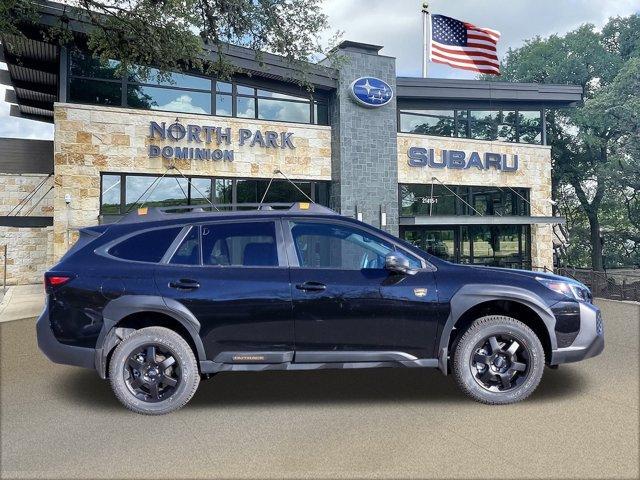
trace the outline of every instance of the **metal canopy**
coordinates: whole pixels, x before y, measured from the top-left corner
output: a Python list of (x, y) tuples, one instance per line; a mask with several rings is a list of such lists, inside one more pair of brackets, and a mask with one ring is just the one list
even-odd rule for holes
[(484, 216), (462, 215), (458, 216), (454, 215), (443, 215), (441, 216), (428, 216), (400, 217), (400, 225), (432, 225), (436, 226), (445, 225), (520, 225), (543, 224), (565, 224), (567, 220), (563, 217), (529, 216)]
[(558, 107), (571, 107), (582, 103), (583, 91), (582, 86), (576, 85), (542, 84), (498, 82), (471, 80), (397, 77), (397, 93), (398, 101), (401, 107), (412, 108), (412, 103), (422, 100), (439, 101), (447, 103), (456, 103), (468, 107), (476, 105), (518, 105)]

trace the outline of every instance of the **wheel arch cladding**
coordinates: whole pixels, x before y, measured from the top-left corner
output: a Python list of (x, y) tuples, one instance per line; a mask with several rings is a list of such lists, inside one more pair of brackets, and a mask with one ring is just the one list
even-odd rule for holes
[(506, 315), (517, 319), (524, 323), (536, 333), (542, 344), (548, 361), (552, 351), (558, 347), (554, 333), (555, 317), (549, 308), (540, 297), (525, 289), (506, 285), (469, 284), (461, 288), (451, 299), (451, 309), (440, 338), (439, 352), (450, 352), (452, 344), (456, 337), (454, 330), (463, 332), (475, 319), (489, 315)]
[(109, 358), (119, 341), (115, 331), (119, 328), (139, 329), (154, 326), (164, 327), (174, 331), (183, 337), (191, 347), (198, 361), (205, 360), (206, 356), (200, 335), (200, 324), (191, 312), (183, 305), (175, 300), (158, 296), (126, 295), (109, 302), (103, 311), (104, 325), (97, 342), (96, 361), (100, 375), (104, 378), (107, 371)]

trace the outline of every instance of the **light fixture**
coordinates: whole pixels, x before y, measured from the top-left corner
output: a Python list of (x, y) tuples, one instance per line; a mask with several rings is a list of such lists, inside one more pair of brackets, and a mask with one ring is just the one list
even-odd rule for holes
[(356, 219), (359, 221), (363, 221), (363, 213), (357, 204), (355, 207), (356, 217)]
[(387, 226), (387, 216), (386, 209), (384, 205), (380, 205), (380, 225), (382, 228)]

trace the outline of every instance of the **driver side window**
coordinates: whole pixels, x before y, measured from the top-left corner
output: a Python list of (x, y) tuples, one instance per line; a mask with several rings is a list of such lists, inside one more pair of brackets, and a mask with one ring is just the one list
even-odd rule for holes
[(327, 268), (347, 270), (376, 269), (384, 268), (386, 254), (395, 250), (393, 245), (385, 241), (356, 228), (339, 224), (304, 222), (289, 222), (300, 267), (311, 268)]

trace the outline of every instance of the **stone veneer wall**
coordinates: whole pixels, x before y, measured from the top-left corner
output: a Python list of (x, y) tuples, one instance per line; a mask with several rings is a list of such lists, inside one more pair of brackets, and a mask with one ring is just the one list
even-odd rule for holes
[[(41, 282), (43, 274), (50, 266), (52, 262), (52, 227), (40, 228), (21, 228), (0, 226), (0, 277), (4, 275), (3, 268), (4, 254), (3, 245), (7, 244), (7, 281), (8, 285), (28, 284)], [(12, 216), (16, 211), (15, 207), (33, 191), (47, 176), (39, 174), (0, 174), (0, 215), (7, 215), (14, 209)], [(25, 215), (30, 211), (29, 216), (53, 216), (53, 192), (49, 191), (54, 182), (51, 176), (21, 209), (18, 215)]]
[[(430, 184), (433, 176), (448, 185), (465, 185), (522, 187), (530, 189), (531, 216), (552, 216), (551, 193), (551, 146), (545, 146), (489, 141), (435, 137), (412, 134), (398, 134), (398, 183)], [(442, 149), (451, 150), (459, 150), (467, 152), (467, 158), (470, 151), (489, 152), (512, 155), (517, 153), (519, 161), (519, 169), (515, 172), (504, 172), (493, 169), (481, 171), (475, 168), (471, 170), (449, 169), (450, 168), (434, 169), (427, 167), (413, 167), (408, 164), (408, 151), (410, 147), (434, 148), (438, 159)], [(532, 239), (531, 244), (532, 266), (553, 268), (553, 233), (551, 224), (540, 224), (531, 226)]]
[[(59, 259), (73, 242), (73, 228), (97, 224), (99, 212), (100, 171), (163, 174), (170, 162), (159, 158), (148, 158), (150, 121), (173, 123), (178, 116), (182, 124), (207, 125), (231, 129), (233, 139), (231, 145), (219, 147), (234, 150), (234, 161), (175, 160), (175, 165), (186, 175), (213, 175), (225, 177), (271, 178), (275, 169), (281, 169), (289, 178), (331, 180), (331, 127), (178, 113), (153, 112), (130, 109), (70, 104), (55, 104), (54, 162), (55, 187), (54, 208), (54, 258)], [(295, 149), (288, 149), (238, 146), (238, 132), (240, 128), (265, 131), (292, 132)], [(155, 140), (153, 144), (187, 147), (219, 148), (216, 143), (195, 145), (186, 141), (172, 142)], [(69, 207), (65, 204), (65, 194), (71, 194), (72, 201)]]

